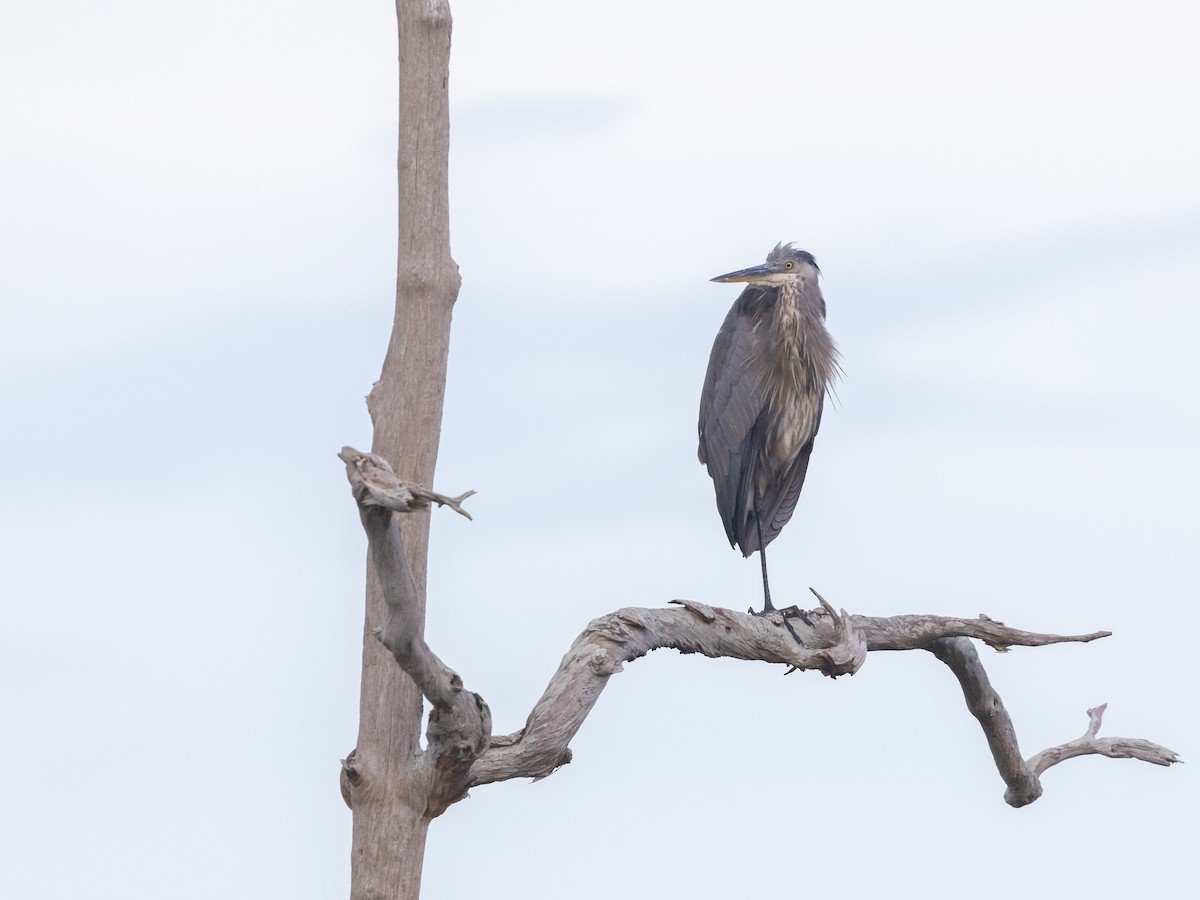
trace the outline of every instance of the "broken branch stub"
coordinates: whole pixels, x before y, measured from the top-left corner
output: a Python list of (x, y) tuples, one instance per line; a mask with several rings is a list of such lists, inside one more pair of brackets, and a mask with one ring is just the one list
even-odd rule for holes
[(356, 500), (363, 506), (379, 506), (397, 512), (405, 513), (428, 508), (431, 503), (447, 506), (470, 521), (471, 515), (460, 504), (475, 493), (472, 489), (454, 497), (447, 496), (397, 478), (390, 464), (383, 458), (375, 454), (361, 452), (347, 445), (337, 454), (346, 465), (348, 477)]

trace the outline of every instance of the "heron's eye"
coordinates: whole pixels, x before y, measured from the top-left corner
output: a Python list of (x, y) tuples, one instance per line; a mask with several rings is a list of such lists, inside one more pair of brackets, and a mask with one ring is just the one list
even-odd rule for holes
[(785, 263), (785, 269), (790, 270), (793, 268), (793, 263), (789, 261)]

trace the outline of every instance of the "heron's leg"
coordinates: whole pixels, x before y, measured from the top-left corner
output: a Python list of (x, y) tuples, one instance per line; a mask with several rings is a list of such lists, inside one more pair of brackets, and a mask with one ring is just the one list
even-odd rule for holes
[(760, 557), (764, 595), (764, 604), (763, 615), (772, 612), (776, 609), (771, 601), (765, 554), (765, 546), (758, 504), (756, 499), (753, 510), (759, 546), (758, 550)]
[[(754, 512), (759, 544), (758, 551), (760, 555), (764, 595), (764, 610), (760, 613), (755, 613), (751, 608), (750, 613), (757, 616), (764, 616), (777, 611), (771, 601), (765, 556), (765, 546), (758, 511), (758, 507), (756, 502)], [(797, 643), (804, 647), (804, 643), (797, 633), (786, 615), (783, 618), (783, 623)], [(801, 615), (811, 627), (811, 623), (801, 614)]]
[(763, 602), (762, 611), (763, 617), (769, 612), (775, 612), (775, 605), (770, 600), (770, 584), (767, 580), (767, 546), (762, 539), (762, 521), (758, 514), (758, 503), (755, 499), (754, 510), (754, 526), (758, 533), (758, 561), (762, 566), (762, 598)]
[[(771, 601), (765, 556), (765, 547), (757, 503), (754, 508), (754, 513), (759, 543), (760, 562), (762, 573), (764, 596), (764, 610), (760, 613), (755, 613), (753, 609), (749, 610), (751, 614), (764, 616), (777, 611)], [(799, 645), (804, 646), (804, 642), (799, 636), (789, 620), (789, 614), (793, 611), (807, 626), (812, 627), (813, 623), (806, 613), (797, 606), (793, 606), (783, 611), (783, 623)]]
[(759, 528), (760, 540), (759, 550), (764, 594), (764, 614), (775, 611), (770, 595), (766, 561), (765, 558), (765, 548), (762, 544), (761, 539), (761, 528)]

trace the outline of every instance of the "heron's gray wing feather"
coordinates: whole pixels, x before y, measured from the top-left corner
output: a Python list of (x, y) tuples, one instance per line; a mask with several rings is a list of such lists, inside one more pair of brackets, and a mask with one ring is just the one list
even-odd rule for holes
[(761, 347), (762, 335), (754, 327), (753, 313), (767, 303), (767, 291), (749, 286), (733, 305), (714, 341), (702, 395), (699, 419), (699, 460), (706, 465), (715, 485), (718, 509), (731, 544), (737, 544), (748, 556), (747, 513), (753, 498), (746, 495), (746, 486), (754, 483), (754, 454), (749, 452), (749, 439), (765, 404), (764, 382), (766, 359)]
[[(763, 527), (763, 543), (768, 544), (778, 535), (793, 515), (804, 483), (815, 437), (820, 424), (823, 407), (823, 399), (817, 406), (815, 414), (808, 428), (809, 437), (782, 477), (772, 480), (780, 487), (773, 496), (764, 497), (762, 501)], [(754, 549), (758, 549), (756, 533)]]

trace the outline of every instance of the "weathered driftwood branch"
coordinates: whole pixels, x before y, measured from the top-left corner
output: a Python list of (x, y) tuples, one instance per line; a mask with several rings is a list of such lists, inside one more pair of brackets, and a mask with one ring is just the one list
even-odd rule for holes
[(1087, 642), (1111, 636), (1110, 631), (1098, 631), (1087, 634), (1070, 636), (1034, 633), (1008, 627), (1003, 623), (982, 615), (974, 619), (965, 619), (928, 615), (902, 615), (889, 617), (852, 617), (852, 625), (863, 632), (871, 650), (900, 650), (927, 649), (932, 641), (946, 636), (967, 637), (977, 639), (1003, 653), (1013, 646), (1042, 646), (1067, 642)]
[(1162, 766), (1169, 766), (1183, 761), (1176, 753), (1163, 746), (1141, 739), (1119, 738), (1098, 738), (1097, 736), (1107, 704), (1102, 705), (1088, 710), (1089, 725), (1084, 735), (1076, 740), (1041, 751), (1029, 759), (1025, 765), (1038, 776), (1047, 769), (1067, 759), (1083, 755), (1096, 754), (1112, 758), (1130, 758)]
[(1007, 786), (1005, 800), (1010, 806), (1021, 807), (1031, 803), (1041, 795), (1042, 788), (1036, 774), (1026, 764), (1021, 755), (1014, 727), (1001, 699), (992, 687), (975, 647), (968, 638), (960, 636), (939, 638), (930, 643), (926, 648), (950, 668), (960, 683), (968, 709), (981, 725), (999, 773)]
[[(452, 499), (397, 480), (388, 463), (380, 457), (344, 447), (338, 456), (344, 461), (369, 545), (371, 557), (383, 591), (388, 614), (376, 635), (433, 706), (426, 734), (428, 749), (417, 758), (417, 782), (425, 788), (425, 812), (431, 819), (464, 795), (467, 776), (473, 761), (487, 746), (491, 730), (490, 710), (480, 696), (463, 689), (462, 679), (433, 653), (423, 639), (416, 588), (393, 513), (425, 508), (432, 502), (448, 505), (469, 518), (460, 505), (473, 491)], [(343, 763), (343, 779), (355, 783), (354, 760), (349, 757)], [(349, 796), (347, 785), (343, 783), (343, 797)]]
[(1001, 699), (992, 687), (973, 644), (964, 637), (937, 639), (927, 648), (951, 669), (960, 682), (968, 708), (977, 719), (983, 729), (998, 770), (1007, 786), (1005, 801), (1014, 808), (1027, 805), (1041, 796), (1042, 788), (1039, 777), (1046, 769), (1069, 758), (1090, 754), (1098, 754), (1114, 758), (1133, 758), (1163, 766), (1182, 761), (1177, 754), (1163, 746), (1139, 739), (1096, 737), (1107, 703), (1088, 710), (1090, 724), (1084, 736), (1074, 741), (1044, 750), (1027, 760), (1022, 758), (1013, 725)]
[[(822, 608), (807, 612), (813, 627), (805, 626), (796, 610), (783, 610), (782, 615), (791, 618), (806, 646), (800, 647), (786, 632), (779, 617), (759, 617), (679, 600), (684, 610), (623, 609), (593, 621), (570, 649), (521, 732), (496, 737), (471, 770), (472, 786), (515, 777), (544, 777), (571, 760), (568, 745), (611, 676), (623, 664), (659, 647), (787, 664), (790, 670), (813, 669), (834, 677), (858, 671), (868, 650), (928, 649), (949, 667), (959, 680), (969, 709), (981, 725), (998, 770), (1008, 788), (1004, 799), (1014, 806), (1024, 806), (1041, 796), (1040, 769), (1022, 759), (1012, 720), (992, 687), (969, 635), (997, 648), (1089, 641), (1108, 636), (1108, 632), (1073, 635), (1040, 634), (1012, 628), (983, 616), (975, 620), (924, 615), (880, 618), (839, 614), (817, 593)], [(1117, 739), (1123, 754), (1148, 759), (1128, 750), (1149, 747), (1161, 752), (1154, 760), (1178, 761), (1171, 752), (1148, 742)], [(763, 624), (779, 642), (768, 652), (756, 639)], [(718, 631), (722, 640), (715, 644), (694, 633), (710, 627)], [(1071, 756), (1100, 749), (1076, 749), (1073, 743)], [(730, 639), (734, 634), (749, 642)]]
[(680, 599), (680, 609), (625, 608), (593, 620), (572, 645), (520, 733), (492, 739), (491, 745), (471, 770), (472, 785), (520, 777), (542, 778), (570, 760), (568, 745), (591, 710), (612, 675), (622, 671), (624, 663), (633, 661), (658, 648), (673, 648), (682, 652), (783, 664), (795, 669), (816, 669), (832, 677), (857, 671), (865, 660), (867, 648), (857, 633), (845, 626), (846, 616), (824, 607), (831, 622), (831, 639), (818, 644), (810, 631), (804, 647), (797, 643), (779, 617), (754, 616)]
[[(1103, 707), (1093, 710), (1092, 726), (1084, 737), (1024, 760), (1010, 716), (988, 678), (971, 638), (998, 649), (1096, 640), (1111, 634), (1056, 635), (1021, 631), (984, 616), (974, 619), (920, 615), (879, 618), (839, 613), (814, 590), (821, 607), (804, 613), (794, 608), (768, 616), (755, 616), (682, 599), (675, 609), (625, 608), (593, 620), (573, 644), (520, 732), (503, 736), (490, 736), (490, 713), (482, 698), (463, 689), (460, 677), (427, 648), (414, 617), (415, 595), (394, 513), (427, 507), (431, 502), (448, 505), (465, 516), (460, 503), (473, 492), (450, 498), (397, 480), (385, 460), (345, 447), (342, 452), (389, 612), (378, 636), (433, 706), (427, 735), (428, 748), (419, 761), (427, 790), (426, 815), (436, 816), (473, 786), (520, 777), (543, 778), (571, 760), (569, 745), (608, 682), (627, 663), (658, 649), (783, 664), (788, 670), (815, 670), (831, 677), (858, 672), (869, 651), (926, 649), (947, 665), (959, 680), (968, 708), (982, 727), (998, 771), (1007, 786), (1005, 801), (1018, 808), (1034, 801), (1043, 792), (1038, 776), (1048, 767), (1070, 757), (1092, 753), (1150, 761), (1164, 766), (1180, 760), (1172, 751), (1143, 740), (1095, 738)], [(347, 760), (344, 778), (353, 776), (353, 760)]]

